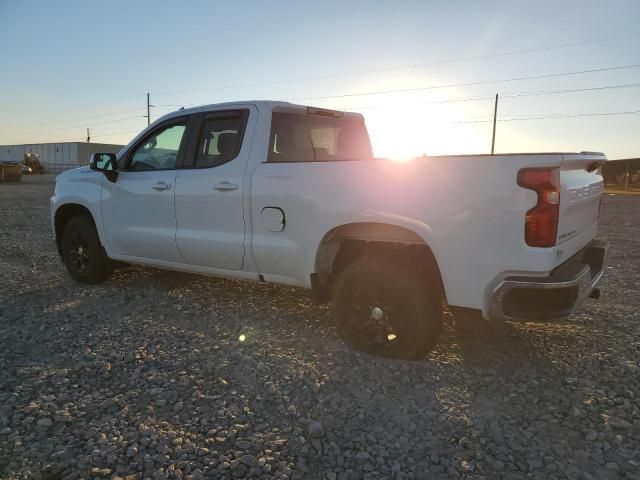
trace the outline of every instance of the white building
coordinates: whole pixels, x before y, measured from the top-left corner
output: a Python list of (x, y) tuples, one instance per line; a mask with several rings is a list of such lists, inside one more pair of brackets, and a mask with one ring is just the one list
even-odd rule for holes
[(124, 145), (77, 142), (66, 142), (64, 143), (50, 143), (34, 144), (12, 145), (0, 145), (0, 162), (13, 161), (19, 161), (23, 160), (25, 154), (32, 153), (38, 155), (41, 163), (45, 166), (47, 172), (54, 173), (59, 173), (63, 171), (85, 165), (89, 164), (89, 156), (93, 153), (117, 153)]

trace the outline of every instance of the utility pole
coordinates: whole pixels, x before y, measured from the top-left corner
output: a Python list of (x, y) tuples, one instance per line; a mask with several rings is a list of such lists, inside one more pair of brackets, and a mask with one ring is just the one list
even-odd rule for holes
[(630, 175), (629, 170), (629, 166), (630, 160), (627, 160), (625, 163), (626, 167), (625, 180), (625, 185), (624, 190), (627, 191), (628, 191), (629, 181), (629, 177)]
[(497, 115), (498, 101), (498, 94), (496, 94), (495, 101), (494, 110), (493, 127), (492, 140), (491, 151), (491, 155), (494, 155), (495, 144), (496, 128)]
[(150, 95), (148, 91), (147, 93), (147, 115), (148, 125), (150, 125)]
[(90, 128), (87, 128), (87, 143), (90, 143), (90, 138), (91, 140), (90, 133)]

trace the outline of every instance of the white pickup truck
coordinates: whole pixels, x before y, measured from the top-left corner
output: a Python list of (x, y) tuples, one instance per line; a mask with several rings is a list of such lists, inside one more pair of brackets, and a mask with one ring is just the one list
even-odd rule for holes
[(251, 101), (182, 109), (156, 120), (117, 155), (93, 154), (90, 165), (58, 175), (51, 203), (51, 220), (59, 252), (72, 278), (82, 283), (96, 283), (107, 279), (116, 261), (197, 273), (310, 288), (316, 302), (332, 301), (338, 329), (349, 345), (373, 354), (401, 358), (421, 358), (433, 347), (440, 335), (443, 309), (479, 312), (487, 319), (514, 320), (547, 320), (567, 317), (585, 298), (600, 294), (596, 286), (605, 268), (608, 244), (596, 239), (604, 157), (598, 153), (553, 153), (433, 157), (400, 162), (374, 158), (362, 115), (267, 101)]

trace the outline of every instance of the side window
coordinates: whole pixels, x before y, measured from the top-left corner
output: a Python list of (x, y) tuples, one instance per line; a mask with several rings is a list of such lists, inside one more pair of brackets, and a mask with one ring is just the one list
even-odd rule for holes
[(371, 146), (364, 122), (356, 118), (296, 113), (272, 112), (272, 118), (268, 162), (298, 162), (366, 160), (373, 158)]
[(176, 167), (177, 158), (184, 133), (186, 129), (186, 125), (182, 124), (175, 124), (167, 127), (153, 134), (149, 137), (140, 145), (135, 148), (130, 158), (129, 170), (139, 171), (144, 170), (167, 169), (172, 169)]
[(219, 166), (232, 160), (238, 156), (242, 143), (247, 116), (245, 111), (234, 111), (221, 113), (209, 118), (205, 118), (201, 132), (200, 139), (196, 156), (195, 168), (205, 168)]

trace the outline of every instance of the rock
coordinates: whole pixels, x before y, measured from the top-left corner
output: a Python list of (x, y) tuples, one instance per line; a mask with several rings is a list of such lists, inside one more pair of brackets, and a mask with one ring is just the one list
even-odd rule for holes
[[(445, 333), (426, 361), (411, 362), (379, 358), (352, 350), (338, 339), (329, 307), (313, 305), (300, 289), (201, 277), (134, 266), (118, 270), (101, 286), (79, 285), (67, 278), (50, 234), (48, 204), (54, 189), (53, 175), (25, 176), (20, 185), (0, 184), (0, 236), (3, 250), (0, 260), (0, 478), (44, 480), (196, 480), (211, 479), (344, 480), (493, 479), (640, 480), (638, 449), (640, 381), (638, 361), (640, 311), (634, 303), (640, 258), (636, 244), (640, 234), (640, 196), (602, 197), (601, 231), (614, 245), (603, 283), (607, 295), (603, 302), (588, 302), (566, 322), (495, 324), (444, 311)], [(388, 174), (411, 175), (415, 165), (391, 170)], [(456, 191), (445, 175), (437, 179), (445, 191)], [(335, 254), (333, 241), (319, 261), (326, 262)], [(47, 461), (64, 469), (46, 470)], [(205, 204), (201, 214), (216, 213)], [(240, 331), (251, 341), (238, 342)]]
[(458, 442), (458, 444), (462, 447), (466, 449), (472, 449), (473, 447), (473, 445), (471, 441), (468, 437), (462, 437)]
[(364, 451), (360, 451), (355, 455), (355, 459), (358, 464), (364, 464), (368, 461), (369, 457), (368, 453)]
[(105, 409), (109, 409), (117, 404), (116, 400), (113, 398), (105, 398), (100, 404), (100, 408)]
[(37, 425), (40, 427), (48, 428), (52, 426), (53, 424), (53, 422), (51, 418), (47, 417), (43, 418), (42, 418), (37, 421)]
[(201, 457), (204, 456), (208, 455), (210, 452), (211, 451), (207, 448), (203, 447), (199, 447), (196, 452), (197, 455)]
[(112, 470), (109, 468), (101, 468), (95, 467), (90, 470), (90, 474), (92, 477), (105, 478), (110, 477)]
[(632, 424), (625, 420), (618, 417), (613, 416), (603, 415), (605, 423), (605, 426), (609, 426), (614, 429), (619, 430), (626, 430), (632, 428)]
[(158, 469), (153, 475), (153, 480), (166, 480), (168, 477), (167, 473), (162, 469)]
[(231, 464), (230, 468), (233, 473), (233, 477), (236, 478), (243, 478), (247, 473), (249, 469), (246, 465), (240, 462), (236, 462), (236, 463)]
[(325, 433), (324, 430), (323, 426), (320, 422), (316, 421), (310, 421), (308, 427), (308, 431), (309, 435), (313, 438), (319, 438), (323, 437)]
[(163, 464), (167, 463), (169, 460), (169, 456), (165, 454), (155, 454), (157, 455), (153, 456), (153, 459), (156, 463)]
[(542, 460), (536, 458), (529, 461), (529, 469), (531, 470), (535, 470), (540, 469), (543, 467), (543, 463)]
[(244, 454), (246, 455), (242, 455), (239, 459), (240, 463), (241, 463), (251, 468), (256, 466), (258, 461), (257, 460), (254, 456)]
[(250, 442), (249, 442), (245, 440), (237, 440), (235, 444), (237, 448), (242, 449), (240, 450), (245, 450), (249, 449), (251, 445)]

